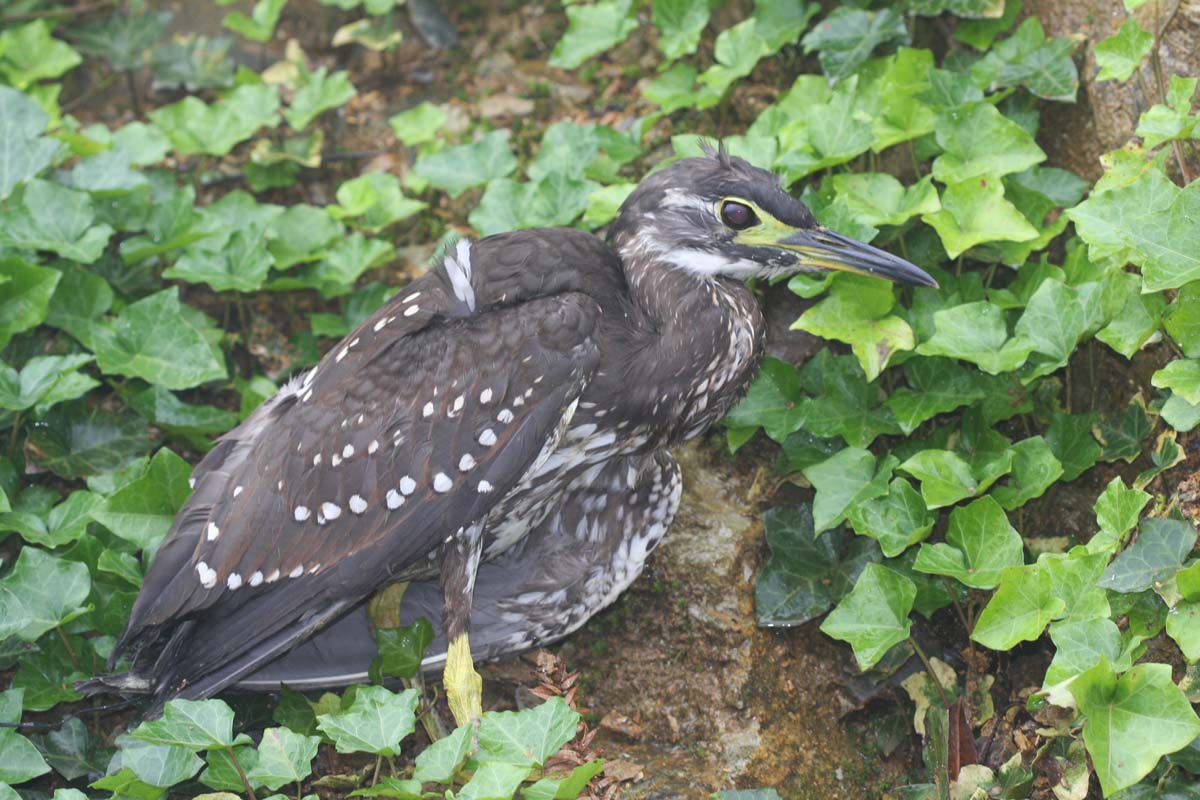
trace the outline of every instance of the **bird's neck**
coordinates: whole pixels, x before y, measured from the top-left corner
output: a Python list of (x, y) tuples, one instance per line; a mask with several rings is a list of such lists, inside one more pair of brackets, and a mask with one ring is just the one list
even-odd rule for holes
[(626, 370), (626, 385), (646, 414), (659, 419), (670, 431), (670, 440), (695, 436), (724, 414), (743, 394), (757, 368), (761, 353), (765, 323), (755, 298), (742, 282), (721, 277), (700, 275), (672, 265), (656, 263), (650, 255), (623, 252), (617, 243), (628, 281), (634, 342), (628, 342), (625, 351), (633, 354)]

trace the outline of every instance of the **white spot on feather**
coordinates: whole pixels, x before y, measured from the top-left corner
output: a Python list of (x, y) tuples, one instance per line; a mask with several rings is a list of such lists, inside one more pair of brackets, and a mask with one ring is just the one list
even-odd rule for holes
[(379, 448), (379, 443), (377, 440), (373, 440), (369, 443), (367, 451), (369, 455), (374, 454)]
[(416, 481), (411, 477), (406, 475), (402, 477), (399, 483), (400, 491), (406, 496), (410, 495), (416, 490)]
[(303, 522), (309, 519), (311, 515), (311, 511), (305, 506), (299, 505), (294, 508), (294, 519), (298, 522)]
[(204, 561), (197, 563), (196, 567), (201, 585), (205, 588), (212, 588), (216, 585), (217, 574), (215, 570), (210, 568)]
[(478, 439), (480, 445), (489, 447), (495, 444), (497, 440), (495, 432), (490, 427), (481, 433)]
[(238, 497), (244, 490), (244, 486), (239, 485), (234, 488), (233, 493), (233, 497)]
[(303, 573), (304, 569), (302, 565), (297, 565), (288, 575), (289, 578), (296, 578), (300, 577)]
[(281, 574), (279, 569), (275, 569), (266, 577), (265, 582), (269, 584), (269, 583), (273, 583), (280, 578)]
[(446, 493), (451, 489), (453, 484), (451, 479), (444, 473), (439, 472), (434, 476), (433, 483), (434, 490), (440, 493)]
[(486, 388), (480, 393), (479, 398), (479, 402), (482, 404), (486, 404), (492, 401), (493, 396), (493, 392), (491, 388)]
[(404, 502), (404, 498), (394, 489), (389, 489), (385, 497), (387, 508), (390, 510), (394, 510), (400, 507)]
[(208, 541), (214, 541), (219, 537), (220, 531), (217, 525), (210, 521), (207, 526), (206, 533), (206, 537)]
[(367, 502), (360, 495), (356, 494), (350, 497), (349, 502), (349, 506), (352, 512), (358, 515), (364, 514), (368, 506)]
[(227, 579), (227, 586), (229, 590), (235, 590), (241, 587), (243, 580), (239, 574), (235, 572), (230, 574)]
[(421, 294), (420, 290), (412, 293), (404, 298), (401, 302), (406, 304), (416, 300)]
[(355, 453), (355, 449), (352, 444), (348, 444), (343, 448), (342, 455), (343, 458), (348, 459), (352, 457)]
[(458, 466), (460, 471), (466, 472), (472, 469), (476, 466), (476, 461), (472, 455), (468, 453), (463, 455), (459, 462)]
[(328, 520), (332, 521), (338, 519), (341, 514), (341, 507), (331, 502), (323, 502), (321, 506), (321, 512)]
[(492, 484), (486, 480), (481, 480), (478, 485), (478, 493), (488, 493), (493, 492), (494, 488)]
[(497, 420), (503, 424), (507, 424), (512, 422), (514, 418), (513, 412), (508, 409), (502, 409), (497, 416)]
[(411, 305), (404, 310), (403, 315), (406, 317), (411, 317), (418, 313), (420, 309), (418, 305)]
[(434, 407), (432, 402), (427, 402), (423, 407), (422, 412), (422, 416), (426, 418), (430, 416), (434, 413)]
[(262, 571), (255, 571), (251, 576), (247, 584), (252, 587), (256, 587), (262, 584), (264, 577)]

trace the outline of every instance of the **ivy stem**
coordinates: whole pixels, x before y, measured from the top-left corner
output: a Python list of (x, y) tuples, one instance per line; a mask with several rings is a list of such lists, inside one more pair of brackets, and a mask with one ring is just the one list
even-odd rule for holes
[(229, 754), (232, 763), (241, 780), (250, 800), (258, 800), (253, 788), (243, 767), (240, 762), (232, 745), (227, 745), (225, 748)]
[(922, 649), (916, 641), (914, 637), (910, 636), (908, 640), (914, 651), (923, 664), (925, 669), (936, 689), (943, 707), (949, 708), (949, 703), (947, 695), (931, 663)]
[(78, 658), (74, 650), (71, 646), (65, 634), (62, 629), (61, 625), (56, 625), (55, 629), (63, 644), (67, 652), (73, 667), (76, 671), (82, 671)]
[(378, 782), (379, 775), (383, 759), (382, 755), (377, 755), (372, 778), (371, 785), (375, 786)]
[(15, 411), (12, 424), (9, 445), (9, 456), (15, 460), (20, 427), (22, 420), (22, 415), (21, 411)]
[[(1159, 52), (1161, 32), (1165, 30), (1175, 16), (1174, 11), (1165, 23), (1160, 24), (1159, 14), (1161, 7), (1156, 5), (1155, 10), (1154, 40), (1151, 52), (1151, 61), (1160, 100), (1165, 105), (1167, 100), (1166, 89), (1167, 84)], [(1188, 168), (1183, 152), (1181, 143), (1175, 139), (1171, 143), (1173, 152), (1185, 185), (1190, 184), (1193, 178)]]
[(941, 580), (951, 599), (953, 606), (960, 621), (969, 637), (972, 631), (966, 613), (958, 599), (957, 594), (954, 590), (948, 578), (942, 576)]

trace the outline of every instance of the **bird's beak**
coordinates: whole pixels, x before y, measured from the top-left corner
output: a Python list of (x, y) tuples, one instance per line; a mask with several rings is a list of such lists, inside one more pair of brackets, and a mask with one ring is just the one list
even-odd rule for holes
[(774, 246), (794, 252), (800, 256), (802, 264), (824, 269), (839, 270), (868, 275), (906, 284), (937, 288), (938, 284), (935, 279), (921, 269), (907, 261), (877, 248), (842, 235), (823, 227), (796, 230), (776, 241)]

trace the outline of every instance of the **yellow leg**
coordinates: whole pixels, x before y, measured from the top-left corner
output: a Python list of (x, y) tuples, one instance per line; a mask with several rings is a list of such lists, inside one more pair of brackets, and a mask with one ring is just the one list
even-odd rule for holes
[(482, 679), (474, 668), (467, 633), (462, 633), (450, 643), (444, 668), (443, 683), (451, 711), (458, 725), (477, 724), (482, 715)]

